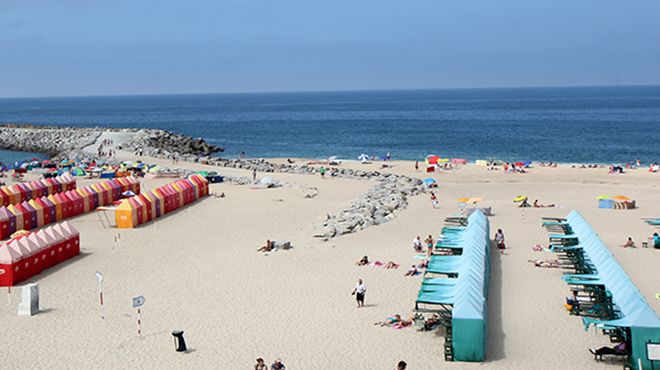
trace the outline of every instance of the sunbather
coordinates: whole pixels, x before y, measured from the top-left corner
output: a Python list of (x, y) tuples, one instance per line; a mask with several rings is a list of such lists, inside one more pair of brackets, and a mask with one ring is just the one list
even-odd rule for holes
[(603, 355), (627, 355), (626, 346), (626, 342), (624, 341), (613, 347), (607, 347), (605, 346), (597, 349), (589, 348), (589, 351), (594, 355), (596, 360), (600, 359), (601, 361)]
[(392, 261), (389, 261), (388, 263), (384, 265), (384, 268), (389, 269), (396, 269), (400, 266), (399, 265)]
[(538, 199), (536, 199), (533, 203), (533, 207), (536, 208), (551, 208), (556, 206), (554, 204), (544, 205), (539, 203)]
[(413, 249), (417, 252), (421, 252), (423, 249), (423, 245), (419, 235), (412, 241)]
[(528, 260), (528, 262), (532, 263), (536, 266), (534, 267), (547, 268), (557, 268), (561, 267), (558, 260), (543, 260), (537, 259), (535, 260)]
[(274, 247), (274, 243), (270, 240), (267, 240), (265, 245), (256, 250), (260, 252), (267, 252), (272, 251)]
[(404, 276), (413, 276), (417, 275), (418, 271), (415, 265), (411, 265), (413, 266), (406, 272)]
[(356, 261), (355, 265), (360, 266), (368, 265), (369, 263), (368, 256), (364, 255), (360, 260)]
[(376, 325), (380, 325), (381, 327), (386, 326), (391, 326), (397, 323), (402, 321), (401, 317), (399, 314), (395, 314), (386, 318), (385, 321), (377, 322), (373, 324)]

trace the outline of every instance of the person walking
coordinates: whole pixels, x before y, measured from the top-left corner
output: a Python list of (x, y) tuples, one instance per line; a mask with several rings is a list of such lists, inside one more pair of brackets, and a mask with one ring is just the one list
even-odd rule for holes
[(256, 181), (257, 171), (256, 167), (254, 167), (252, 173), (253, 181)]
[(500, 249), (500, 250), (503, 255), (503, 251), (505, 248), (505, 239), (502, 229), (498, 229), (496, 235), (495, 233), (495, 238), (494, 238), (498, 249)]
[(357, 307), (359, 308), (364, 307), (364, 300), (367, 288), (362, 279), (358, 279), (358, 282), (355, 287), (352, 293), (352, 295), (356, 296)]
[(419, 170), (419, 163), (417, 160), (415, 163), (415, 171), (418, 172)]
[(438, 201), (436, 194), (432, 191), (431, 190), (431, 195), (430, 197), (432, 205), (432, 206), (434, 209), (438, 207), (439, 204)]
[(325, 176), (326, 170), (324, 166), (321, 166), (320, 171), (321, 177), (324, 178)]

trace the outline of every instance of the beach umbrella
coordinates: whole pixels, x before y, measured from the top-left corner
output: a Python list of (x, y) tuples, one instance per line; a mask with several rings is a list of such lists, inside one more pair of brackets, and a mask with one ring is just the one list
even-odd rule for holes
[(70, 172), (73, 176), (83, 176), (85, 175), (85, 171), (82, 169), (78, 167), (75, 167), (71, 169)]
[(123, 192), (122, 195), (123, 196), (129, 198), (127, 197), (132, 197), (136, 195), (133, 191), (128, 190), (128, 191)]
[(519, 195), (519, 196), (513, 199), (513, 202), (519, 203), (517, 202), (522, 202), (528, 199), (528, 197), (523, 195)]
[(474, 198), (469, 198), (467, 202), (468, 203), (475, 203), (483, 201), (483, 199), (478, 197), (472, 197)]
[(439, 159), (440, 159), (439, 156), (435, 155), (427, 155), (426, 158), (426, 163), (429, 164), (437, 164)]
[[(209, 173), (206, 171), (199, 171), (201, 172), (198, 172), (196, 173), (202, 176), (205, 177), (209, 176)], [(150, 171), (151, 173), (151, 170)]]
[(17, 231), (12, 234), (11, 234), (10, 238), (14, 239), (17, 238), (25, 236), (30, 234), (30, 232), (26, 230), (22, 229)]
[(365, 153), (362, 153), (358, 158), (359, 160), (364, 162), (365, 161), (369, 160), (369, 156)]
[(515, 167), (524, 167), (524, 163), (520, 161), (519, 161), (515, 163), (514, 162)]
[(448, 158), (438, 158), (437, 161), (437, 163), (446, 163), (450, 161), (450, 159)]
[(470, 199), (471, 198), (463, 197), (462, 198), (458, 198), (457, 201), (457, 202), (462, 203), (467, 203)]
[(629, 197), (621, 195), (615, 195), (617, 196), (613, 196), (612, 199), (623, 201), (629, 201), (630, 199)]
[(432, 178), (427, 178), (423, 180), (423, 183), (426, 185), (430, 185), (436, 183), (436, 180)]
[(215, 171), (209, 171), (208, 174), (208, 176), (216, 176), (219, 174)]

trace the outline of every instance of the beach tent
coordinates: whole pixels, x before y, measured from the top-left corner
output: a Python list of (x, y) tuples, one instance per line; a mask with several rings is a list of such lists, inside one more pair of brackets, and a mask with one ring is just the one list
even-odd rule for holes
[(0, 244), (0, 286), (12, 286), (19, 282), (18, 275), (22, 255), (14, 249), (7, 246), (5, 242), (4, 244)]
[(79, 232), (71, 226), (68, 222), (64, 221), (63, 223), (53, 225), (52, 228), (59, 232), (63, 237), (62, 241), (63, 247), (64, 259), (69, 259), (79, 254)]
[(55, 221), (59, 221), (63, 219), (63, 210), (62, 205), (58, 199), (52, 194), (47, 197), (48, 201), (54, 205), (56, 212), (56, 217)]
[[(43, 269), (43, 265), (40, 258), (40, 253), (41, 251), (38, 244), (31, 240), (27, 236), (23, 236), (15, 239), (16, 244), (17, 243), (27, 250), (28, 250), (29, 268), (28, 272), (30, 277), (41, 273)], [(24, 254), (24, 261), (26, 259)]]
[(163, 207), (163, 199), (162, 197), (155, 194), (151, 191), (147, 191), (149, 192), (143, 193), (142, 194), (151, 202), (152, 206), (152, 216), (154, 219), (160, 217), (162, 213), (161, 212), (161, 211)]
[(55, 247), (57, 243), (57, 241), (43, 230), (40, 230), (36, 232), (29, 235), (28, 237), (38, 239), (44, 253), (42, 255), (43, 266), (45, 270), (57, 264), (56, 253)]
[(16, 228), (17, 232), (19, 230), (29, 230), (30, 224), (29, 218), (25, 217), (23, 212), (19, 209), (18, 209), (13, 205), (9, 205), (6, 209), (15, 215)]
[(37, 205), (41, 210), (43, 221), (42, 225), (47, 225), (55, 221), (53, 216), (52, 220), (51, 217), (51, 211), (55, 212), (53, 208), (52, 210), (49, 205), (48, 205), (42, 200), (46, 197), (42, 197), (30, 201), (34, 203), (33, 207), (37, 210)]
[(148, 222), (154, 219), (156, 214), (155, 210), (155, 206), (152, 202), (148, 197), (146, 197), (144, 193), (141, 194), (137, 196), (137, 197), (140, 202), (144, 204), (145, 204), (145, 208), (146, 212), (145, 222)]
[(26, 201), (23, 201), (20, 205), (25, 211), (29, 216), (30, 223), (31, 227), (30, 229), (33, 229), (38, 227), (39, 226), (37, 217), (37, 213), (35, 209)]
[(0, 239), (4, 239), (8, 237), (16, 231), (16, 218), (14, 214), (8, 210), (5, 206), (0, 206)]
[(116, 226), (119, 228), (133, 228), (138, 225), (137, 218), (137, 212), (134, 212), (132, 204), (125, 199), (115, 210)]
[(94, 209), (92, 195), (88, 194), (86, 190), (82, 188), (79, 188), (75, 190), (81, 198), (82, 200), (83, 208), (83, 212), (85, 213), (89, 212)]
[(61, 263), (67, 259), (64, 249), (66, 244), (64, 239), (64, 235), (57, 229), (51, 226), (43, 230), (47, 235), (55, 241), (52, 247), (51, 246), (51, 251), (56, 252), (53, 254), (51, 254), (55, 264)]
[[(43, 204), (45, 210), (44, 213), (44, 217), (49, 219), (48, 220), (47, 224), (48, 224), (57, 222), (56, 208), (54, 204), (50, 201), (48, 197), (44, 196), (44, 197), (38, 199), (37, 201), (42, 204)], [(46, 214), (47, 213), (50, 215), (46, 216)]]
[(48, 178), (44, 180), (50, 184), (52, 188), (52, 192), (49, 194), (54, 194), (62, 191), (62, 185), (58, 180), (57, 178)]
[(17, 239), (11, 239), (7, 242), (7, 246), (19, 252), (22, 256), (20, 267), (21, 274), (19, 276), (21, 280), (27, 279), (33, 276), (35, 273), (31, 258), (31, 250), (27, 249), (25, 245), (18, 243)]
[(37, 222), (37, 227), (42, 227), (45, 223), (44, 209), (43, 208), (35, 199), (33, 199), (28, 202), (29, 206), (33, 208), (35, 210)]
[(39, 180), (43, 187), (44, 187), (45, 191), (44, 195), (52, 194), (53, 192), (53, 185), (44, 179), (40, 179), (42, 180)]

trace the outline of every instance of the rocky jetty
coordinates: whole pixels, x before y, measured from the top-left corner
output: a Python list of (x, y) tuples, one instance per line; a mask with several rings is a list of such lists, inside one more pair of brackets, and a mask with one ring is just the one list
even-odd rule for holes
[(136, 131), (133, 139), (123, 145), (123, 149), (135, 151), (142, 150), (143, 154), (155, 157), (170, 157), (173, 155), (191, 157), (191, 158), (208, 156), (225, 150), (223, 148), (210, 144), (201, 139), (194, 139), (188, 136), (177, 134), (164, 130), (142, 129)]
[(197, 139), (163, 130), (145, 129), (91, 128), (8, 124), (0, 126), (0, 148), (9, 150), (38, 152), (47, 154), (53, 157), (86, 157), (90, 155), (82, 152), (84, 148), (94, 144), (103, 132), (121, 132), (130, 134), (133, 138), (119, 147), (123, 149), (136, 151), (141, 149), (143, 154), (158, 157), (168, 157), (175, 153), (178, 157), (197, 158), (211, 155), (218, 152), (223, 152), (222, 148), (207, 143), (202, 139)]
[(352, 202), (350, 207), (337, 214), (328, 214), (324, 215), (314, 234), (315, 237), (321, 238), (326, 241), (332, 238), (364, 229), (370, 226), (382, 224), (394, 218), (399, 210), (407, 208), (408, 202), (408, 197), (422, 193), (425, 189), (421, 180), (405, 176), (391, 175), (380, 175), (378, 182), (356, 200)]
[(101, 134), (101, 130), (89, 129), (68, 128), (44, 126), (14, 125), (0, 126), (0, 148), (9, 150), (45, 153), (52, 157), (61, 156), (66, 156), (79, 151), (85, 147), (94, 143)]

